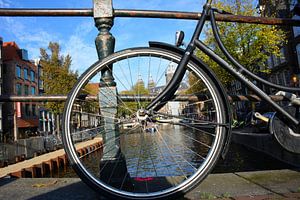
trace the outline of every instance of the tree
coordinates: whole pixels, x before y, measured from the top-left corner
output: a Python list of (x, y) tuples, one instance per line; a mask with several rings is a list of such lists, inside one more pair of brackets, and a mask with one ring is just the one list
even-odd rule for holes
[[(253, 72), (268, 72), (268, 68), (266, 62), (270, 55), (280, 56), (280, 48), (285, 42), (285, 33), (276, 26), (263, 25), (244, 23), (218, 22), (219, 31), (223, 42), (228, 51), (244, 66), (249, 70)], [(225, 0), (214, 3), (214, 7), (225, 10), (234, 14), (248, 16), (257, 16), (257, 11), (251, 0), (247, 0), (243, 1), (239, 0)], [(233, 79), (226, 71), (222, 69), (213, 61), (209, 57), (198, 51), (196, 54), (208, 64), (213, 70), (221, 81), (226, 86), (230, 86), (230, 84)], [(206, 40), (205, 38), (205, 43), (219, 55), (223, 57), (226, 60), (218, 46), (213, 36), (211, 28), (207, 28), (205, 32)], [(196, 78), (190, 77), (190, 84), (192, 84), (194, 80)]]
[[(120, 102), (120, 106), (121, 105), (118, 109), (118, 115), (120, 116), (124, 116), (128, 115), (129, 116), (134, 115), (137, 110), (142, 107), (144, 107), (144, 109), (149, 102), (140, 102), (137, 100), (130, 102)], [(140, 95), (149, 95), (149, 93), (150, 93), (148, 88), (145, 88), (145, 85), (143, 81), (139, 81), (130, 89), (132, 90), (126, 90), (119, 93), (123, 95), (127, 95), (131, 96), (136, 99)]]
[[(44, 91), (46, 95), (66, 95), (72, 88), (76, 81), (78, 76), (77, 72), (70, 71), (71, 62), (71, 58), (68, 54), (65, 58), (63, 55), (60, 55), (60, 47), (58, 43), (54, 42), (50, 42), (48, 48), (49, 54), (46, 49), (41, 48), (40, 51), (41, 56), (40, 57), (40, 62), (43, 69), (43, 74), (41, 78), (44, 84)], [(63, 111), (64, 103), (50, 102), (45, 103), (45, 107), (53, 112), (57, 117), (57, 123), (59, 123), (59, 116)], [(57, 124), (57, 132), (59, 132), (59, 124)]]

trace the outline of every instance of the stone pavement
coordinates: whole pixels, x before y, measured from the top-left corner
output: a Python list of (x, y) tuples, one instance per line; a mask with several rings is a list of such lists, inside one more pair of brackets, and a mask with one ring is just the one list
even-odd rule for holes
[[(180, 199), (184, 200), (215, 199), (230, 199), (241, 200), (252, 199), (256, 200), (269, 199), (300, 199), (300, 172), (291, 170), (277, 170), (273, 171), (247, 172), (220, 174), (211, 174), (196, 188)], [(34, 178), (36, 179), (27, 178), (19, 179), (3, 178), (0, 181), (0, 199), (10, 199), (14, 200), (33, 199), (49, 200), (76, 199), (83, 199), (87, 200), (92, 199), (105, 199), (95, 192), (87, 186), (78, 178)]]

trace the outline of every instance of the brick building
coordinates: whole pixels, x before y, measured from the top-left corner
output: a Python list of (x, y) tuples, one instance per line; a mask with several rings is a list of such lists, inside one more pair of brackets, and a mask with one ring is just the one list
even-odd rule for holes
[[(0, 95), (2, 95), (2, 68), (3, 64), (2, 59), (2, 52), (3, 40), (0, 36)], [(3, 142), (4, 138), (3, 137), (3, 130), (2, 115), (2, 102), (0, 102), (0, 143)]]
[[(22, 95), (26, 96), (31, 95), (38, 95), (38, 66), (28, 59), (28, 54), (26, 50), (19, 48), (15, 42), (4, 42), (3, 47), (3, 95)], [(6, 140), (7, 138), (15, 140), (27, 137), (26, 131), (30, 131), (33, 132), (37, 131), (39, 122), (38, 115), (38, 104), (30, 102), (17, 102), (13, 103), (9, 102), (3, 104), (3, 116), (7, 116), (3, 120), (3, 129)]]

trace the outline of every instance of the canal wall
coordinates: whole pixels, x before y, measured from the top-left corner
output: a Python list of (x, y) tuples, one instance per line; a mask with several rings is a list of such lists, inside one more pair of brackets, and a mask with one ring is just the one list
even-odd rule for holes
[[(38, 156), (31, 159), (16, 163), (0, 169), (0, 178), (2, 178), (9, 175), (9, 176), (21, 178), (28, 177), (34, 178), (39, 177), (43, 177), (48, 174), (51, 174), (53, 170), (59, 169), (59, 168), (67, 165), (67, 158), (64, 150), (60, 149), (55, 151)], [(92, 152), (102, 149), (103, 143), (102, 138), (95, 138), (92, 140), (86, 141), (76, 144), (75, 147), (79, 156), (83, 157), (87, 155)]]
[(238, 144), (240, 144), (249, 148), (257, 151), (262, 152), (276, 159), (296, 167), (299, 168), (300, 166), (300, 154), (293, 153), (286, 150), (279, 144), (274, 136), (274, 135), (267, 133), (251, 133), (243, 132), (243, 130), (239, 130), (238, 132), (237, 130), (232, 132), (232, 141)]

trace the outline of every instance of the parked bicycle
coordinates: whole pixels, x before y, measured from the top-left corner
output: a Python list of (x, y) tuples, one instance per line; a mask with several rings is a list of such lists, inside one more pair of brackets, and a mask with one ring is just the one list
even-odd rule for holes
[[(227, 96), (220, 82), (207, 65), (193, 54), (196, 47), (211, 58), (238, 80), (245, 85), (276, 111), (276, 116), (272, 117), (274, 134), (282, 146), (288, 150), (296, 153), (300, 153), (299, 119), (296, 117), (300, 103), (296, 96), (291, 103), (293, 108), (289, 111), (281, 107), (251, 81), (247, 77), (278, 90), (295, 93), (300, 92), (300, 88), (285, 87), (273, 84), (253, 74), (235, 60), (228, 52), (221, 40), (215, 18), (215, 13), (227, 14), (229, 13), (211, 7), (212, 0), (207, 0), (191, 40), (184, 50), (172, 45), (156, 42), (150, 42), (150, 47), (133, 48), (117, 52), (94, 64), (83, 73), (69, 95), (65, 106), (63, 122), (63, 140), (66, 152), (72, 165), (79, 176), (90, 186), (105, 195), (116, 198), (131, 199), (161, 199), (174, 197), (186, 193), (203, 181), (213, 168), (220, 156), (225, 155), (230, 142), (231, 130), (231, 111)], [(82, 158), (77, 155), (73, 138), (73, 124), (84, 123), (77, 117), (78, 107), (101, 121), (98, 126), (101, 134), (105, 136), (102, 157), (93, 161), (97, 167), (93, 167), (84, 163)], [(207, 18), (210, 18), (214, 35), (220, 48), (231, 64), (227, 62), (204, 44), (199, 38)], [(112, 72), (116, 85), (107, 85), (102, 81), (97, 98), (88, 98), (86, 86), (101, 80), (101, 72), (106, 70)], [(91, 110), (89, 105), (94, 105), (96, 109)], [(149, 130), (154, 130), (149, 134), (145, 127)], [(189, 81), (193, 77), (193, 82)]]

